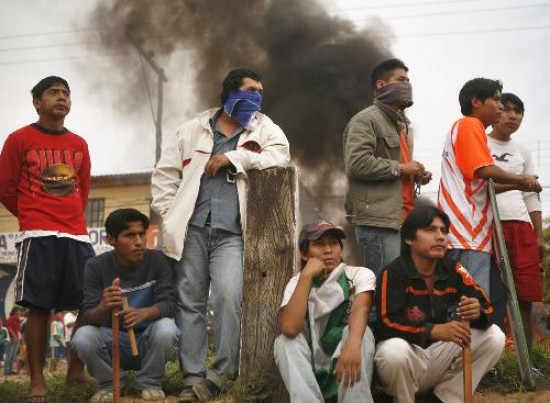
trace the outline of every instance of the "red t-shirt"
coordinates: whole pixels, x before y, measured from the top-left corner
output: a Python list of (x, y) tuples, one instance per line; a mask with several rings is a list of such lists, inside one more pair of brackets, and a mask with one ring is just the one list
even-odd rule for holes
[(20, 318), (16, 315), (10, 315), (7, 320), (6, 325), (7, 328), (11, 338), (15, 335), (18, 337), (20, 333)]
[(87, 231), (84, 213), (87, 203), (90, 184), (90, 160), (87, 144), (84, 139), (67, 130), (59, 132), (51, 131), (34, 124), (22, 128), (9, 135), (4, 144), (0, 157), (0, 200), (8, 210), (18, 218), (20, 230), (46, 230), (63, 232), (75, 235), (86, 235)]

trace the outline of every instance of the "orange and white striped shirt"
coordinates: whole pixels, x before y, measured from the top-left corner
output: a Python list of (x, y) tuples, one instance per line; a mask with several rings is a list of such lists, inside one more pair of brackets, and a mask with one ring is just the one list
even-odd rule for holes
[(477, 169), (495, 164), (489, 150), (484, 126), (480, 120), (474, 117), (464, 117), (455, 122), (444, 144), (440, 184), (438, 198), (438, 207), (450, 217), (449, 239), (450, 247), (454, 249), (464, 249), (482, 251), (491, 253), (492, 247), (492, 227), (493, 215), (488, 194), (487, 182), (483, 179), (477, 178)]

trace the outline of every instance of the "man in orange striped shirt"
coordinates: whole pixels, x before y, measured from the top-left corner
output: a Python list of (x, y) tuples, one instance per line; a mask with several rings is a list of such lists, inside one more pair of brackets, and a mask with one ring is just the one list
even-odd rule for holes
[(541, 192), (541, 187), (534, 175), (518, 175), (507, 172), (495, 165), (487, 144), (486, 128), (498, 122), (502, 110), (501, 97), (502, 85), (500, 81), (483, 78), (476, 78), (467, 82), (460, 91), (459, 100), (463, 117), (454, 123), (444, 145), (438, 202), (439, 208), (449, 215), (451, 223), (449, 230), (450, 251), (447, 256), (460, 262), (472, 275), (478, 284), (489, 294), (490, 263), (492, 248), (492, 228), (493, 216), (488, 195), (487, 180), (491, 178), (498, 183), (508, 184), (517, 190)]

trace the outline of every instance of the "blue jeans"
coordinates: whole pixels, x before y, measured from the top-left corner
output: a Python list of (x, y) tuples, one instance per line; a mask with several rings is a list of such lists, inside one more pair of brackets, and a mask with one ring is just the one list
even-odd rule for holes
[[(214, 382), (218, 387), (223, 388), (217, 375), (233, 376), (238, 370), (240, 346), (241, 311), (243, 276), (243, 241), (242, 236), (207, 226), (203, 228), (189, 225), (182, 258), (175, 266), (176, 274), (178, 303), (176, 313), (176, 322), (181, 331), (180, 348), (180, 365), (184, 378), (184, 386), (194, 385), (206, 378)], [(216, 361), (213, 365), (213, 372), (206, 370), (208, 344), (206, 319), (209, 290), (210, 292), (210, 303), (214, 313), (214, 329)]]
[(502, 332), (506, 332), (504, 325), (504, 320), (507, 313), (508, 290), (501, 278), (500, 270), (494, 259), (491, 259), (490, 282), (490, 297), (492, 308), (493, 306), (492, 322), (501, 328)]
[(20, 340), (10, 340), (10, 342), (6, 345), (5, 350), (4, 372), (6, 373), (13, 372), (13, 364), (17, 356), (20, 344)]
[(65, 354), (65, 347), (61, 346), (57, 346), (55, 347), (51, 347), (51, 358), (58, 359), (58, 360), (63, 358)]
[[(139, 353), (138, 357), (132, 357), (127, 332), (120, 332), (120, 354), (121, 384), (124, 385), (126, 381), (126, 374), (124, 370), (137, 370), (136, 382), (138, 389), (160, 389), (162, 380), (164, 376), (166, 363), (176, 357), (179, 331), (172, 319), (162, 318), (151, 323), (145, 331), (136, 334)], [(78, 329), (71, 343), (71, 349), (76, 352), (81, 361), (85, 363), (89, 373), (96, 379), (100, 390), (112, 390), (112, 329), (107, 327), (83, 326)]]
[(357, 242), (361, 245), (363, 252), (365, 266), (373, 271), (377, 277), (380, 271), (400, 255), (400, 236), (399, 231), (393, 229), (367, 226), (356, 226), (355, 231)]
[(457, 249), (447, 250), (446, 257), (460, 262), (463, 267), (466, 268), (474, 279), (481, 287), (488, 296), (490, 295), (490, 280), (491, 260), (491, 256), (489, 253), (475, 250)]

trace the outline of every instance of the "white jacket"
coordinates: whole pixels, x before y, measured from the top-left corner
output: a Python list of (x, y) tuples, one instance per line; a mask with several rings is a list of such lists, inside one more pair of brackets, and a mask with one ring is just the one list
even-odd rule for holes
[[(178, 260), (182, 257), (188, 222), (193, 214), (205, 165), (210, 158), (213, 145), (213, 132), (208, 121), (220, 108), (214, 108), (201, 113), (181, 126), (174, 137), (166, 139), (161, 156), (152, 175), (152, 209), (163, 217), (163, 234), (164, 254)], [(277, 166), (284, 167), (288, 165), (290, 158), (288, 141), (282, 130), (265, 115), (257, 112), (258, 124), (253, 132), (246, 130), (240, 135), (236, 150), (224, 153), (236, 168), (236, 183), (238, 193), (242, 231), (246, 231), (246, 201), (247, 181), (246, 170), (255, 169), (264, 169)]]

